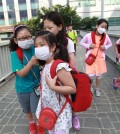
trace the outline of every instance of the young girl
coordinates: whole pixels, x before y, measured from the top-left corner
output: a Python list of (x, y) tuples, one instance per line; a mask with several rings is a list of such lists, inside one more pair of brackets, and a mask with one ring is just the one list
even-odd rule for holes
[[(10, 43), (11, 59), (12, 70), (15, 74), (16, 72), (16, 77), (15, 86), (19, 102), (20, 103), (24, 113), (26, 113), (29, 123), (29, 130), (30, 134), (36, 134), (36, 125), (33, 119), (33, 114), (35, 114), (39, 98), (40, 97), (35, 94), (34, 88), (39, 86), (40, 77), (39, 73), (39, 69), (38, 62), (35, 56), (34, 55), (34, 42), (31, 35), (30, 31), (27, 26), (23, 25), (18, 25), (14, 30), (14, 37), (12, 38), (11, 39)], [(21, 53), (18, 54), (17, 51), (19, 48), (21, 51)], [(20, 56), (24, 59), (22, 60), (19, 58)]]
[[(115, 45), (115, 50), (117, 61), (119, 64), (120, 62), (120, 39), (118, 39)], [(120, 77), (116, 78), (114, 78), (113, 81), (113, 87), (116, 91), (118, 89), (120, 80)]]
[[(102, 74), (106, 73), (107, 71), (105, 59), (105, 52), (108, 48), (112, 46), (112, 44), (109, 37), (105, 32), (108, 28), (108, 23), (105, 19), (102, 19), (98, 20), (95, 31), (92, 33), (88, 33), (88, 34), (84, 36), (80, 43), (81, 45), (87, 49), (86, 58), (90, 55), (88, 54), (94, 54), (92, 55), (96, 56), (95, 62), (91, 65), (88, 65), (86, 62), (86, 72), (89, 76), (91, 79), (92, 80), (95, 75), (96, 79), (96, 96), (101, 96), (100, 88), (100, 84), (102, 76)], [(94, 38), (95, 42), (92, 41), (92, 38)]]
[[(42, 100), (42, 108), (44, 108), (48, 107), (52, 109), (58, 114), (66, 100), (66, 99), (64, 96), (64, 95), (71, 94), (76, 92), (76, 87), (73, 79), (71, 75), (69, 65), (67, 62), (69, 62), (69, 58), (67, 50), (63, 45), (57, 43), (57, 41), (54, 35), (51, 33), (47, 31), (40, 31), (42, 32), (38, 32), (35, 37), (35, 43), (36, 47), (35, 50), (35, 54), (37, 58), (43, 61), (45, 61), (45, 63), (41, 76), (41, 84), (42, 90), (41, 88), (42, 93), (40, 103)], [(69, 130), (72, 126), (72, 111), (71, 107), (69, 103), (67, 103), (64, 109), (58, 118), (54, 128), (50, 131), (49, 130), (49, 134), (69, 134)], [(50, 71), (51, 66), (55, 59), (61, 59), (66, 62), (65, 63), (61, 63), (57, 65), (56, 72), (57, 76), (53, 79), (51, 78)], [(41, 105), (38, 105), (38, 107), (36, 113), (36, 114), (39, 119), (39, 115), (41, 110)], [(58, 81), (63, 85), (61, 86), (55, 86), (56, 80), (60, 80)], [(60, 101), (59, 98), (59, 94), (60, 96)]]
[[(63, 20), (60, 14), (56, 12), (52, 11), (45, 15), (44, 20), (43, 18), (44, 29), (52, 33), (56, 36), (58, 43), (62, 44), (63, 45), (67, 48), (69, 54), (70, 60), (69, 62), (71, 67), (76, 68), (75, 52), (74, 48), (74, 44), (72, 40), (66, 37), (66, 28), (65, 28)], [(75, 130), (79, 130), (80, 128), (80, 124), (78, 115), (74, 113), (73, 116), (73, 127)]]

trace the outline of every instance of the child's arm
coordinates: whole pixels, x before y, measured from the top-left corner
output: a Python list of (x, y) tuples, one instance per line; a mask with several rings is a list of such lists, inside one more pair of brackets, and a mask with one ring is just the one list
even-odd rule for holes
[[(82, 46), (87, 49), (93, 49), (95, 46), (95, 44), (92, 44), (88, 43), (88, 38), (92, 38), (91, 37), (91, 36), (90, 32), (89, 34), (85, 35), (81, 41), (80, 42), (81, 46)], [(89, 36), (90, 36), (90, 37), (89, 37)]]
[(21, 77), (25, 77), (28, 73), (32, 67), (33, 65), (37, 65), (38, 64), (37, 60), (35, 56), (33, 56), (26, 66), (20, 70), (16, 72), (18, 76), (19, 75)]
[[(67, 70), (63, 68), (57, 72), (57, 76), (53, 79), (50, 79), (47, 75), (46, 77), (46, 81), (51, 90), (53, 90), (61, 94), (72, 94), (76, 92), (76, 87), (74, 81), (70, 72), (69, 71), (65, 71)], [(54, 84), (56, 84), (56, 79), (58, 79), (62, 84), (62, 86), (58, 86)]]
[(120, 55), (117, 48), (118, 46), (118, 44), (115, 44), (114, 47), (117, 59), (118, 58), (120, 58)]

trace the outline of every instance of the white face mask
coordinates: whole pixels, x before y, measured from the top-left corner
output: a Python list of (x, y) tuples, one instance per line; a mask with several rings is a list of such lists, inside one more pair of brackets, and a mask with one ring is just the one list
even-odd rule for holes
[(28, 39), (30, 40), (18, 41), (18, 46), (23, 49), (29, 49), (34, 43), (33, 39)]
[(52, 56), (52, 51), (50, 54), (49, 49), (49, 47), (48, 46), (45, 46), (41, 47), (35, 48), (35, 55), (38, 59), (46, 61), (47, 60)]
[(102, 34), (106, 32), (106, 29), (104, 28), (99, 27), (97, 30), (100, 34)]

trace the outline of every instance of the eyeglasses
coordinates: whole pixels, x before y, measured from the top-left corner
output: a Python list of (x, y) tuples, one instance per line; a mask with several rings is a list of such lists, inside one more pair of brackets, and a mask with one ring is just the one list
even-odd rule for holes
[(20, 38), (17, 38), (18, 41), (22, 41), (31, 39), (32, 37), (32, 35), (24, 37)]

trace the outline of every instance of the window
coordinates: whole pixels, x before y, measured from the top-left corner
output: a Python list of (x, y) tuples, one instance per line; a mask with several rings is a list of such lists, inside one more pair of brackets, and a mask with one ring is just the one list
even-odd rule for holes
[(2, 12), (0, 12), (0, 20), (3, 19), (4, 19), (4, 13)]
[(105, 5), (120, 5), (120, 0), (105, 0)]
[(21, 4), (25, 4), (26, 2), (26, 0), (18, 0), (18, 3)]
[(27, 10), (22, 10), (21, 12), (20, 10), (20, 15), (21, 21), (27, 20), (28, 19), (27, 16)]
[(14, 0), (6, 0), (7, 5), (9, 5), (14, 4)]
[(31, 4), (31, 9), (39, 9), (39, 7), (38, 3), (35, 3)]
[(2, 0), (0, 0), (0, 6), (4, 6), (2, 4)]
[(110, 17), (112, 18), (108, 18), (108, 22), (110, 26), (120, 26), (120, 17)]
[(75, 6), (73, 7), (84, 7), (89, 6), (87, 7), (96, 6), (96, 0), (75, 0), (77, 1), (73, 0), (71, 2), (70, 0), (70, 5), (74, 6), (73, 5)]
[(34, 9), (30, 10), (32, 11), (32, 16), (34, 17), (38, 16), (37, 15), (38, 10)]
[(30, 0), (32, 4), (33, 3), (38, 3), (38, 0)]
[(8, 11), (8, 17), (11, 18), (17, 18), (15, 16), (15, 12), (14, 11), (10, 11), (9, 13)]

